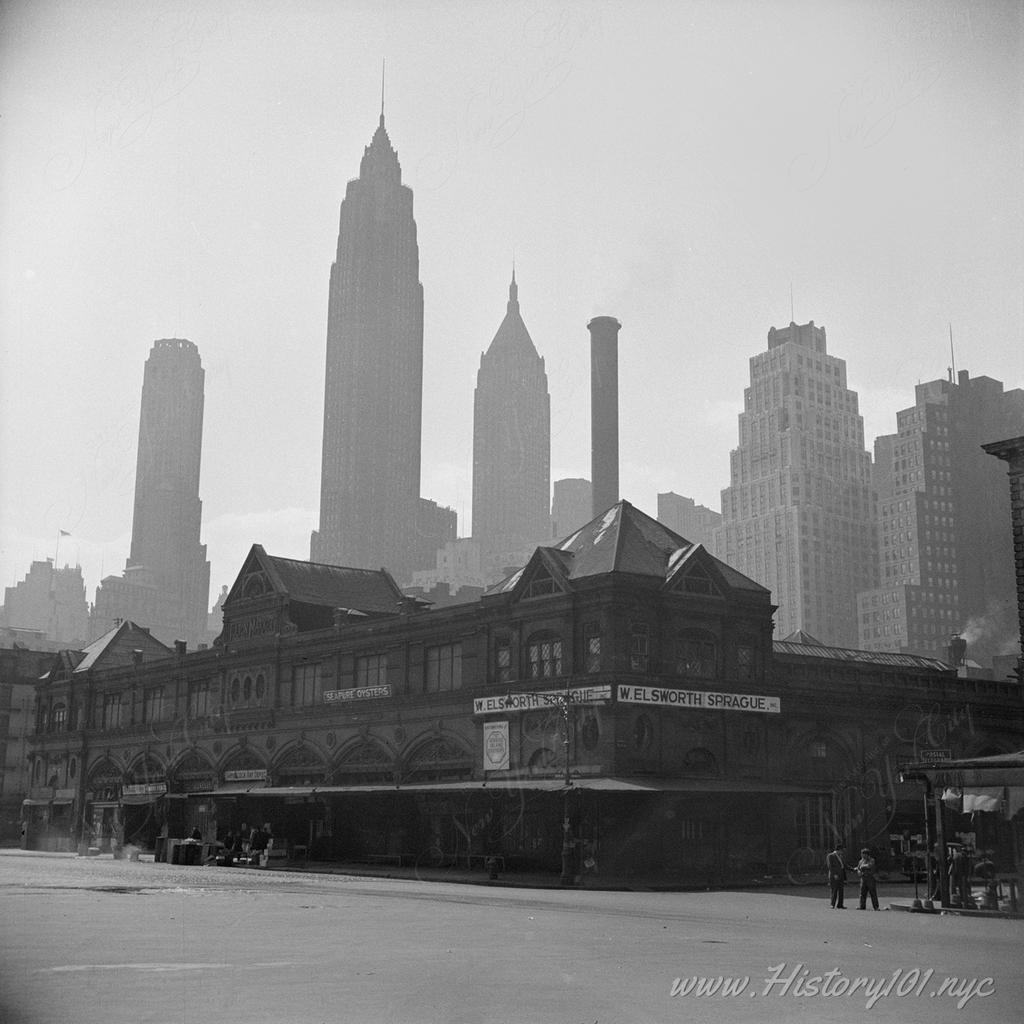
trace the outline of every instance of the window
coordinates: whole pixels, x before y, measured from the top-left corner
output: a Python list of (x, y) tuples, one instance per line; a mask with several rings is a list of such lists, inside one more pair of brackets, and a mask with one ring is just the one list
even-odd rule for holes
[(294, 668), (293, 672), (290, 703), (292, 707), (312, 706), (316, 701), (320, 680), (320, 663), (299, 665)]
[(388, 664), (386, 655), (371, 655), (356, 658), (355, 667), (355, 679), (357, 687), (373, 687), (387, 685), (388, 677)]
[(748, 642), (742, 642), (736, 646), (736, 674), (738, 679), (745, 680), (752, 680), (754, 677), (755, 661), (755, 648)]
[(529, 598), (554, 594), (560, 592), (553, 578), (546, 568), (540, 566), (525, 586), (524, 597)]
[(527, 648), (527, 658), (529, 666), (529, 675), (531, 679), (540, 679), (556, 677), (561, 675), (563, 670), (562, 651), (562, 641), (558, 637), (532, 637)]
[(714, 678), (717, 673), (717, 649), (715, 640), (710, 634), (694, 633), (680, 636), (676, 642), (676, 673), (691, 678)]
[(586, 673), (596, 673), (601, 671), (602, 638), (599, 623), (587, 623), (584, 629), (584, 667)]
[(189, 718), (201, 718), (209, 716), (212, 711), (212, 705), (209, 681), (193, 681), (188, 684), (188, 709), (187, 713)]
[(64, 731), (67, 721), (67, 706), (63, 703), (56, 703), (51, 710), (51, 718), (50, 727), (52, 731)]
[(825, 760), (828, 754), (827, 745), (824, 741), (817, 740), (811, 743), (809, 749), (810, 758)]
[(145, 690), (143, 694), (142, 711), (142, 721), (149, 723), (161, 721), (163, 708), (163, 691), (161, 687), (156, 687)]
[(631, 632), (630, 663), (631, 670), (644, 672), (648, 670), (650, 647), (650, 638), (649, 627), (645, 624), (633, 624)]
[(511, 661), (511, 641), (507, 638), (497, 639), (495, 650), (495, 681), (500, 684), (509, 682), (512, 678)]
[(460, 689), (462, 682), (462, 657), (461, 644), (457, 643), (426, 648), (426, 657), (425, 692), (439, 692)]
[(113, 729), (119, 727), (120, 723), (121, 709), (121, 697), (120, 693), (108, 693), (102, 695), (102, 711), (101, 728), (106, 729)]

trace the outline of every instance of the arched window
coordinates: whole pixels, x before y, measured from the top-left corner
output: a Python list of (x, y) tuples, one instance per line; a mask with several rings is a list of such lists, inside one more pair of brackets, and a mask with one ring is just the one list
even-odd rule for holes
[(527, 661), (530, 679), (543, 679), (557, 677), (563, 675), (563, 657), (562, 640), (554, 634), (536, 634), (529, 639), (527, 646)]
[(647, 672), (650, 661), (650, 628), (646, 623), (634, 622), (631, 626), (630, 667), (632, 671), (641, 672)]
[(54, 705), (51, 710), (50, 721), (50, 727), (51, 731), (64, 731), (67, 721), (67, 705), (61, 702)]
[(676, 641), (676, 673), (691, 678), (703, 678), (709, 679), (717, 677), (717, 645), (714, 636), (702, 631), (689, 631), (680, 635)]

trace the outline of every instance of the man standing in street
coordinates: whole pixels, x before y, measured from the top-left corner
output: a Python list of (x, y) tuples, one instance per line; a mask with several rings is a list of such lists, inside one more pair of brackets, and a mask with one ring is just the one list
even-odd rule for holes
[(844, 893), (846, 877), (846, 866), (842, 854), (842, 844), (837, 840), (832, 851), (827, 854), (826, 863), (831, 904), (832, 909), (845, 909), (844, 902)]
[(861, 857), (855, 869), (860, 877), (859, 910), (866, 910), (866, 902), (869, 895), (874, 910), (878, 910), (879, 906), (875, 873), (876, 869), (876, 863), (868, 847), (861, 850)]

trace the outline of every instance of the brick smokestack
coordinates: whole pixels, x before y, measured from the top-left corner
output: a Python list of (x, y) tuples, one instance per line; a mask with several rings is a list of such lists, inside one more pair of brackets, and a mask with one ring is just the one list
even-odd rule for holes
[(618, 400), (618, 371), (617, 366), (619, 322), (612, 316), (600, 316), (591, 320), (587, 326), (591, 336), (591, 401), (593, 514), (597, 516), (619, 501)]

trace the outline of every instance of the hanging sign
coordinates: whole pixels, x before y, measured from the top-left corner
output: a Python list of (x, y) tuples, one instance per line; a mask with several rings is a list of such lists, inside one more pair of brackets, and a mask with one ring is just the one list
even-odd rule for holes
[(507, 720), (499, 722), (487, 722), (483, 724), (483, 770), (507, 770), (509, 766), (509, 725)]

